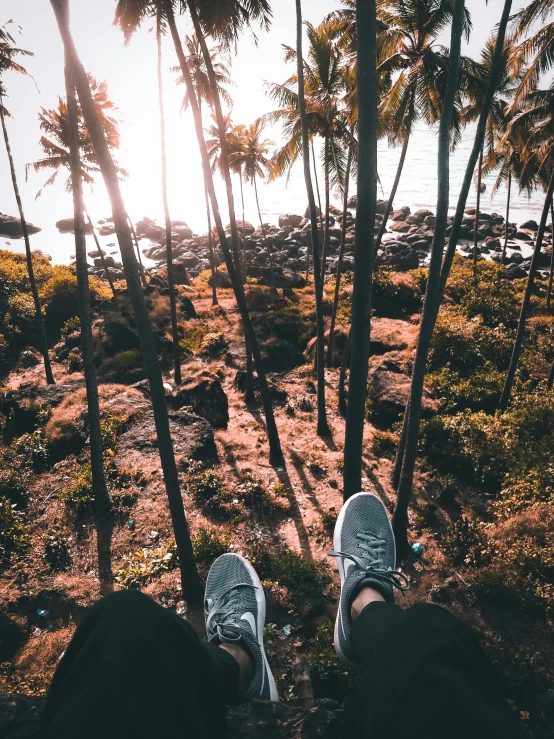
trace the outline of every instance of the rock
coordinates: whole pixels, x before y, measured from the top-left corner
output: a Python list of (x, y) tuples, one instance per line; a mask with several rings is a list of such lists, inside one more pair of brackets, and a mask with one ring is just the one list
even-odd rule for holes
[(280, 227), (284, 227), (289, 226), (293, 228), (298, 228), (302, 223), (303, 217), (299, 215), (289, 214), (284, 214), (279, 216), (278, 222)]
[(81, 331), (77, 330), (68, 335), (65, 339), (64, 343), (66, 347), (70, 350), (80, 347), (81, 343)]
[(109, 321), (104, 324), (104, 332), (105, 338), (103, 342), (105, 352), (109, 356), (113, 356), (118, 353), (140, 348), (140, 341), (137, 333), (136, 333), (125, 324), (115, 321)]
[(533, 237), (529, 234), (523, 231), (519, 230), (520, 231), (517, 231), (514, 238), (524, 241), (531, 241)]
[(416, 216), (420, 218), (421, 218), (424, 222), (427, 217), (434, 217), (434, 213), (426, 209), (419, 209), (413, 214)]
[(114, 226), (106, 224), (106, 225), (101, 226), (99, 230), (99, 234), (102, 236), (107, 236), (112, 235), (116, 233), (116, 230)]
[(281, 289), (284, 288), (303, 288), (306, 286), (305, 277), (289, 269), (277, 267), (273, 269), (273, 276), (271, 269), (256, 269), (257, 275), (251, 274), (253, 268), (247, 268), (246, 272), (248, 276), (258, 276), (258, 283), (265, 286), (269, 286)]
[(145, 236), (155, 241), (160, 241), (165, 233), (165, 229), (160, 226), (154, 225), (156, 224), (152, 224), (147, 226), (144, 232)]
[(520, 229), (525, 230), (538, 231), (539, 226), (538, 225), (536, 221), (532, 220), (528, 220), (528, 221), (521, 225)]
[[(368, 397), (371, 405), (370, 416), (371, 422), (380, 427), (390, 428), (403, 417), (410, 392), (411, 380), (407, 375), (389, 371), (378, 370), (371, 373), (368, 391)], [(432, 397), (428, 390), (424, 389), (422, 401), (422, 417), (427, 418), (437, 414), (441, 404)]]
[(171, 228), (172, 232), (178, 235), (182, 239), (191, 239), (193, 235), (192, 229), (183, 221), (171, 221)]
[(486, 183), (481, 182), (483, 183), (480, 184), (479, 191), (481, 193), (487, 192), (486, 191), (487, 187)]
[[(23, 233), (20, 219), (15, 217), (0, 213), (0, 235), (15, 238), (22, 238)], [(28, 233), (32, 235), (41, 231), (41, 228), (35, 226), (31, 223), (27, 222)]]
[[(232, 284), (231, 280), (229, 276), (226, 272), (216, 271), (215, 276), (215, 280), (216, 288), (220, 288), (227, 289), (232, 288)], [(207, 282), (211, 288), (213, 281), (211, 274)]]
[(293, 344), (283, 339), (273, 338), (263, 344), (262, 349), (262, 353), (265, 370), (271, 372), (276, 372), (287, 371), (305, 363), (304, 354)]
[[(55, 224), (58, 229), (61, 233), (74, 233), (74, 218), (67, 218), (59, 221)], [(94, 231), (92, 227), (88, 222), (85, 225), (85, 233), (90, 234)]]
[(178, 409), (184, 406), (190, 406), (196, 414), (206, 419), (213, 428), (226, 429), (229, 421), (228, 398), (219, 380), (211, 377), (202, 379), (194, 378), (183, 381), (170, 399), (170, 404), (173, 408)]
[[(347, 342), (349, 329), (337, 323), (335, 327), (333, 342), (333, 352), (331, 362), (331, 367), (340, 367), (342, 363), (343, 353)], [(317, 337), (313, 337), (308, 343), (305, 353), (306, 358), (313, 363), (314, 359), (314, 352), (317, 341)], [(329, 328), (325, 333), (325, 353), (327, 357), (329, 337)]]
[(357, 206), (357, 195), (353, 195), (348, 199), (347, 204), (349, 208), (356, 208)]
[[(384, 200), (377, 200), (376, 207), (376, 214), (380, 215), (384, 215), (385, 212), (388, 206), (388, 201)], [(358, 201), (357, 200), (356, 196), (352, 196), (356, 199), (356, 203)], [(350, 202), (349, 200), (349, 204), (350, 206)]]
[(371, 355), (376, 355), (385, 354), (392, 351), (398, 351), (407, 349), (415, 345), (418, 331), (417, 326), (409, 322), (390, 318), (377, 318), (372, 318), (371, 329)]
[(405, 221), (410, 214), (410, 208), (405, 206), (393, 212), (391, 217), (393, 221)]
[[(193, 459), (209, 464), (217, 463), (218, 459), (212, 428), (208, 421), (184, 409), (169, 412), (170, 428), (175, 454), (184, 460)], [(116, 463), (124, 465), (138, 453), (147, 459), (157, 458), (159, 454), (153, 411), (148, 408), (119, 438), (118, 449), (116, 457)]]
[[(310, 219), (310, 209), (308, 205), (304, 214), (304, 219)], [(316, 215), (319, 217), (321, 213), (320, 209), (316, 205)], [(309, 222), (308, 224), (308, 228), (310, 226)]]
[(38, 365), (41, 361), (41, 357), (39, 353), (30, 349), (26, 349), (20, 353), (17, 362), (17, 366), (23, 369), (28, 369)]
[(394, 221), (389, 227), (392, 232), (401, 233), (407, 233), (411, 228), (409, 224), (404, 221)]
[(524, 278), (528, 275), (525, 269), (519, 265), (515, 264), (511, 264), (506, 267), (506, 276), (512, 279), (517, 279)]
[(141, 221), (137, 222), (135, 229), (138, 236), (139, 235), (146, 235), (146, 231), (149, 226), (154, 225), (154, 221), (150, 218), (144, 217)]
[(179, 285), (190, 285), (191, 281), (186, 268), (185, 264), (174, 262), (173, 265), (173, 274), (174, 284)]
[(424, 218), (424, 224), (432, 228), (435, 226), (436, 222), (436, 217), (433, 215), (429, 215)]
[(3, 433), (8, 438), (13, 438), (35, 430), (39, 413), (55, 407), (61, 403), (67, 395), (84, 385), (84, 379), (76, 382), (54, 385), (35, 385), (31, 383), (21, 386), (18, 390), (8, 391), (3, 396), (0, 392), (0, 412), (7, 418)]

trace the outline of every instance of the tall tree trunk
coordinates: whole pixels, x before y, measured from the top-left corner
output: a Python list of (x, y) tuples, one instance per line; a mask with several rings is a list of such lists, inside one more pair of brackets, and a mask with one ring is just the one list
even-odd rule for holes
[(242, 263), (243, 283), (246, 283), (246, 250), (244, 234), (245, 210), (244, 199), (243, 180), (242, 167), (239, 173), (242, 210), (242, 227), (240, 233), (241, 242), (242, 246)]
[(356, 231), (354, 257), (355, 262), (352, 307), (350, 371), (344, 454), (344, 500), (361, 491), (363, 442), (370, 342), (370, 327), (373, 269), (375, 252), (374, 245), (374, 233), (377, 193), (377, 91), (376, 68), (376, 0), (356, 0), (358, 86), (358, 104), (359, 112), (358, 135), (358, 170)]
[(315, 154), (315, 149), (314, 144), (312, 139), (311, 144), (311, 148), (313, 163), (314, 180), (318, 202), (319, 212), (319, 224), (322, 236), (324, 235), (323, 212), (321, 199), (321, 195), (319, 187), (317, 169), (317, 162)]
[(351, 330), (349, 330), (347, 341), (345, 346), (341, 364), (338, 389), (338, 409), (339, 413), (343, 418), (346, 417), (347, 409), (347, 399), (345, 387), (346, 383), (346, 373), (349, 367), (351, 352)]
[(329, 369), (332, 365), (332, 356), (334, 341), (334, 333), (340, 293), (340, 288), (342, 272), (342, 266), (345, 248), (346, 236), (346, 226), (348, 211), (348, 206), (349, 186), (353, 155), (354, 143), (352, 140), (349, 147), (345, 179), (343, 203), (343, 212), (341, 228), (341, 239), (338, 260), (333, 304), (329, 334), (327, 357), (327, 366)]
[(501, 264), (504, 265), (505, 264), (507, 248), (509, 237), (509, 223), (511, 198), (512, 178), (512, 173), (510, 169), (508, 176), (508, 182), (507, 203), (506, 210), (505, 233), (505, 238), (503, 247)]
[(24, 237), (27, 267), (32, 295), (34, 301), (36, 325), (40, 348), (44, 360), (46, 384), (55, 384), (48, 352), (48, 346), (38, 290), (35, 279), (29, 235), (26, 221), (23, 210), (22, 202), (19, 190), (14, 162), (5, 121), (5, 115), (2, 95), (0, 95), (0, 119), (2, 127), (5, 145), (10, 167), (13, 188), (20, 216), (21, 225)]
[(267, 250), (270, 264), (270, 285), (273, 286), (274, 280), (274, 266), (272, 257), (271, 252), (271, 248), (268, 244), (264, 226), (262, 218), (260, 206), (257, 185), (257, 181), (255, 173), (253, 175), (253, 181), (257, 208), (261, 227), (264, 243)]
[(327, 419), (325, 396), (325, 369), (323, 301), (317, 215), (310, 168), (310, 153), (308, 123), (305, 96), (303, 58), (302, 46), (303, 42), (303, 29), (301, 0), (295, 0), (296, 4), (297, 36), (297, 50), (298, 101), (302, 132), (302, 144), (304, 171), (310, 214), (312, 251), (314, 268), (314, 287), (316, 307), (317, 345), (317, 434), (321, 436), (328, 436), (330, 432)]
[(128, 215), (128, 221), (132, 236), (137, 258), (138, 267), (142, 284), (146, 289), (147, 283), (145, 274), (140, 250), (137, 236), (134, 225), (130, 217)]
[(475, 281), (477, 278), (477, 263), (478, 249), (479, 227), (480, 207), (481, 195), (482, 173), (484, 150), (484, 144), (483, 144), (480, 151), (478, 167), (478, 175), (477, 190), (476, 207), (474, 233), (473, 266), (473, 275)]
[(509, 21), (512, 4), (512, 0), (505, 0), (501, 19), (498, 28), (496, 45), (492, 63), (489, 84), (484, 98), (478, 123), (474, 142), (466, 170), (448, 243), (441, 270), (440, 295), (442, 299), (456, 250), (461, 226), (470, 189), (477, 162), (484, 140), (489, 115), (497, 88), (499, 78), (503, 63), (503, 56), (507, 25)]
[(508, 406), (518, 363), (522, 349), (527, 317), (529, 312), (531, 298), (534, 285), (538, 262), (544, 237), (545, 230), (554, 191), (554, 173), (553, 171), (547, 192), (531, 263), (525, 292), (522, 304), (516, 337), (509, 368), (499, 405), (500, 411), (505, 411)]
[[(484, 98), (473, 146), (466, 169), (462, 186), (458, 200), (457, 207), (441, 269), (439, 299), (436, 305), (436, 311), (433, 323), (434, 327), (455, 254), (466, 205), (480, 151), (483, 145), (488, 118), (496, 90), (503, 62), (503, 54), (507, 25), (509, 21), (512, 4), (512, 0), (505, 0), (502, 16), (498, 27), (497, 40), (491, 70), (488, 88)], [(394, 468), (401, 466), (404, 456), (403, 433), (397, 453), (397, 463)]]
[(324, 288), (324, 283), (325, 279), (327, 255), (329, 246), (330, 230), (330, 168), (329, 141), (327, 136), (325, 142), (325, 227), (322, 254), (321, 263), (321, 279), (322, 291)]
[(551, 296), (554, 276), (554, 201), (551, 204), (551, 221), (552, 245), (551, 260), (549, 278), (547, 293), (546, 303), (547, 309), (550, 309)]
[(209, 197), (206, 185), (205, 187), (205, 193), (207, 216), (209, 249), (210, 253), (210, 259), (212, 278), (212, 305), (217, 307), (218, 303), (216, 281), (216, 271), (214, 247), (211, 220)]
[(409, 142), (409, 136), (406, 136), (402, 148), (401, 155), (393, 185), (387, 204), (383, 219), (377, 238), (375, 246), (375, 250), (379, 249), (381, 245), (383, 237), (386, 231), (386, 227), (393, 205), (401, 177), (407, 153)]
[(66, 11), (67, 5), (66, 0), (51, 0), (73, 78), (78, 94), (84, 118), (111, 202), (115, 227), (120, 247), (128, 290), (133, 309), (152, 400), (158, 446), (181, 571), (182, 596), (189, 602), (200, 602), (202, 597), (202, 589), (192, 548), (192, 544), (184, 510), (169, 424), (168, 412), (161, 370), (157, 357), (156, 345), (140, 281), (127, 214), (122, 197), (118, 176), (91, 94), (86, 73), (80, 61), (70, 32)]
[(270, 450), (270, 460), (273, 465), (280, 466), (284, 462), (269, 389), (259, 346), (246, 303), (243, 285), (240, 276), (240, 264), (237, 266), (237, 253), (234, 260), (229, 249), (215, 191), (200, 113), (190, 73), (177, 29), (171, 0), (164, 0), (164, 6), (167, 14), (168, 22), (191, 104), (197, 137), (201, 153), (203, 169), (222, 250), (233, 287), (244, 330), (247, 347), (251, 351), (255, 366), (266, 420), (267, 433)]
[(167, 180), (167, 160), (165, 114), (163, 94), (162, 59), (161, 8), (158, 13), (156, 33), (157, 49), (157, 63), (159, 110), (160, 120), (161, 152), (162, 190), (165, 224), (166, 240), (167, 270), (170, 304), (174, 368), (174, 382), (178, 387), (182, 382), (176, 298), (173, 269), (172, 230), (168, 203)]
[(74, 208), (74, 223), (79, 316), (81, 331), (81, 342), (87, 399), (88, 421), (90, 432), (90, 449), (95, 511), (98, 518), (104, 517), (110, 510), (111, 504), (105, 477), (103, 459), (103, 450), (97, 377), (94, 356), (86, 243), (80, 151), (78, 114), (74, 83), (69, 65), (66, 61), (65, 77), (68, 113), (68, 126), (71, 178)]
[[(91, 229), (92, 233), (99, 255), (106, 278), (110, 286), (113, 295), (115, 298), (116, 293), (111, 275), (105, 261), (104, 253), (101, 246), (94, 226), (87, 208), (83, 200), (84, 213)], [(87, 290), (88, 288), (88, 277), (87, 279)], [(86, 245), (85, 247), (85, 255), (86, 253)]]
[(433, 240), (425, 300), (414, 364), (409, 402), (409, 410), (404, 457), (393, 518), (393, 525), (399, 558), (402, 559), (406, 555), (408, 548), (407, 534), (409, 501), (412, 494), (413, 478), (417, 456), (421, 411), (421, 404), (427, 360), (440, 293), (440, 272), (446, 236), (449, 202), (450, 172), (450, 131), (458, 85), (465, 4), (465, 0), (455, 0), (453, 13), (449, 68), (439, 131), (438, 170), (438, 194), (435, 231)]

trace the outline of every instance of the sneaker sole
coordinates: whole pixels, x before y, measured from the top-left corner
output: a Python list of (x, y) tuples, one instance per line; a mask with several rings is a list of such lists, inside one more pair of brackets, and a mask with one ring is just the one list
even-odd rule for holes
[(260, 647), (270, 687), (270, 702), (279, 702), (279, 697), (277, 687), (268, 662), (265, 651), (263, 638), (266, 614), (266, 600), (262, 585), (256, 571), (250, 562), (239, 554), (231, 555), (239, 558), (248, 571), (257, 589), (255, 595), (258, 607), (257, 632), (257, 640)]
[[(333, 546), (335, 551), (340, 551), (341, 541), (342, 529), (348, 508), (352, 501), (360, 497), (370, 497), (375, 499), (384, 510), (392, 533), (392, 527), (388, 513), (383, 503), (379, 497), (373, 494), (361, 492), (351, 496), (343, 506), (340, 512), (335, 525), (333, 540)], [(339, 634), (341, 610), (339, 606), (335, 622), (334, 635), (334, 647), (337, 655), (341, 662), (349, 667), (359, 669), (360, 665), (352, 661), (345, 656), (340, 646)], [(341, 593), (340, 597), (342, 600), (342, 593), (345, 579), (344, 564), (342, 558), (337, 558), (337, 564), (339, 572), (341, 585)], [(396, 563), (396, 546), (394, 552), (394, 559)]]

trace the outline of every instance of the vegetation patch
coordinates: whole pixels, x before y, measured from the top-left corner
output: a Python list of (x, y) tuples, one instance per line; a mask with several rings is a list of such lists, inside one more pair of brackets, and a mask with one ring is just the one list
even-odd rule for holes
[(192, 538), (193, 551), (196, 559), (199, 564), (209, 566), (219, 557), (229, 551), (229, 541), (230, 537), (227, 535), (223, 536), (211, 529), (201, 528)]
[(26, 538), (22, 521), (22, 514), (16, 510), (16, 506), (7, 498), (0, 498), (0, 572), (9, 567), (12, 557), (22, 553), (26, 545)]
[(175, 570), (178, 566), (178, 558), (175, 544), (172, 540), (167, 546), (163, 545), (154, 549), (144, 548), (124, 557), (122, 562), (114, 571), (114, 581), (125, 588), (139, 588), (147, 584), (164, 573)]

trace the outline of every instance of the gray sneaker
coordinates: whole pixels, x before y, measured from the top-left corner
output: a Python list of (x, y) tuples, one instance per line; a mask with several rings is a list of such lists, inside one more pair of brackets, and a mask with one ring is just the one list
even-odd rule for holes
[(229, 553), (221, 556), (213, 563), (208, 576), (205, 593), (205, 616), (208, 641), (221, 644), (241, 644), (249, 654), (253, 668), (253, 678), (242, 700), (246, 702), (255, 699), (274, 701), (279, 701), (276, 685), (267, 661), (263, 642), (266, 608), (264, 592), (257, 574), (252, 565), (240, 555)]
[(336, 557), (341, 581), (341, 593), (334, 634), (334, 645), (338, 656), (347, 666), (360, 667), (350, 643), (350, 634), (352, 625), (351, 610), (353, 600), (363, 587), (370, 587), (379, 591), (388, 602), (394, 602), (394, 586), (402, 591), (407, 590), (410, 584), (402, 573), (395, 571), (396, 551), (394, 535), (386, 508), (377, 496), (365, 493), (359, 493), (349, 498), (342, 508), (335, 526), (333, 542), (335, 551), (328, 552), (330, 556)]

